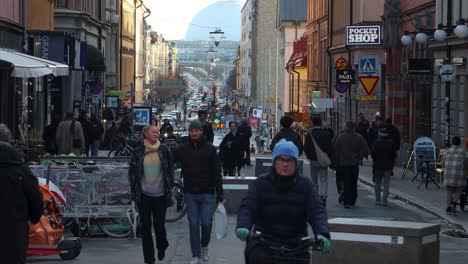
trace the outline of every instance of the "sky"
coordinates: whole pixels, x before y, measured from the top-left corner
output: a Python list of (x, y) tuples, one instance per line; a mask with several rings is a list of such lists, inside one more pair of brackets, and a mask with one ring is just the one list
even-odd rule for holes
[[(147, 0), (143, 3), (151, 10), (151, 14), (147, 19), (153, 30), (159, 33), (162, 33), (164, 38), (171, 40), (176, 40), (185, 39), (186, 32), (193, 18), (202, 10), (206, 7), (217, 2), (232, 2), (237, 3), (241, 6), (243, 6), (246, 0)], [(207, 27), (207, 32), (212, 27), (217, 27), (217, 25), (198, 25), (196, 26)], [(210, 37), (208, 33), (206, 37)], [(236, 30), (240, 30), (240, 28)]]

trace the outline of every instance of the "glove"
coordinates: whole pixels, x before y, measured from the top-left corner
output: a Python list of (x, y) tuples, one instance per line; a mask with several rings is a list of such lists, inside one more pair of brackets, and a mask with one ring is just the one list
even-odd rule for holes
[(222, 203), (224, 200), (222, 196), (217, 196), (216, 199), (217, 203)]
[[(317, 237), (317, 239), (321, 241), (322, 245), (322, 252), (326, 253), (329, 252), (330, 248), (330, 243), (329, 239), (320, 234)], [(237, 235), (237, 232), (236, 233)]]
[(245, 241), (247, 238), (249, 234), (249, 230), (246, 228), (237, 228), (235, 234), (236, 232), (236, 235), (240, 240)]

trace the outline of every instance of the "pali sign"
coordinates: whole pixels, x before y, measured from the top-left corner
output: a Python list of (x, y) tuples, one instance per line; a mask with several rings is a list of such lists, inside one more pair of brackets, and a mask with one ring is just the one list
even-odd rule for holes
[(379, 25), (367, 25), (363, 26), (346, 26), (347, 40), (347, 45), (377, 45), (381, 44), (381, 30)]

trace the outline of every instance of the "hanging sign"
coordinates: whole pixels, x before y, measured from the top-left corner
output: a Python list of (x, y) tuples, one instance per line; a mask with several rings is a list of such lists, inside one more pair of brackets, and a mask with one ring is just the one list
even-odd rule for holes
[(354, 84), (355, 82), (355, 71), (353, 70), (337, 70), (336, 73), (336, 83), (339, 84)]
[(363, 26), (346, 26), (347, 40), (347, 45), (377, 45), (381, 44), (381, 34), (379, 25), (367, 25)]
[(444, 64), (440, 69), (440, 75), (442, 80), (445, 81), (451, 81), (455, 79), (456, 75), (456, 68), (454, 65), (448, 64)]

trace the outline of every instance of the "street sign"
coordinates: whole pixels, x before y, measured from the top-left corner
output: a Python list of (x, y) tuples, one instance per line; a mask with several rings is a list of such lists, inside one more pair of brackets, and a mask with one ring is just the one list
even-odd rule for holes
[(373, 95), (369, 95), (367, 96), (361, 96), (361, 101), (375, 101), (377, 100), (377, 96)]
[(344, 92), (343, 94), (339, 94), (337, 98), (337, 102), (340, 103), (344, 103), (346, 100), (346, 95)]
[(345, 93), (350, 87), (350, 85), (349, 84), (337, 83), (335, 86), (335, 90), (339, 93)]
[(354, 70), (337, 70), (336, 73), (336, 83), (343, 84), (354, 84), (355, 80), (355, 74)]
[(442, 80), (445, 81), (451, 81), (455, 79), (456, 75), (456, 67), (450, 64), (444, 64), (440, 69), (440, 73), (439, 71)]
[(380, 77), (378, 76), (360, 76), (359, 79), (360, 82), (367, 94), (367, 95), (371, 95), (376, 85), (380, 79)]
[(359, 69), (360, 76), (361, 75), (373, 75), (377, 74), (376, 61), (376, 59), (374, 58), (360, 58)]
[(89, 90), (91, 94), (96, 95), (100, 94), (103, 89), (103, 86), (101, 82), (92, 82), (88, 84), (89, 86)]
[(340, 70), (344, 70), (348, 69), (349, 65), (348, 61), (344, 58), (340, 58), (335, 61), (335, 65), (336, 69)]

